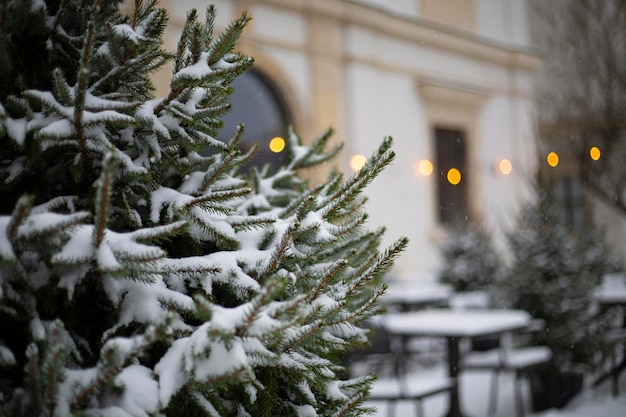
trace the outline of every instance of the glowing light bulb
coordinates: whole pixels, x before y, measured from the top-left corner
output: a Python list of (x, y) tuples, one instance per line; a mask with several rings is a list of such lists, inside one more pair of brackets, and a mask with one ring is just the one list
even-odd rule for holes
[(498, 168), (499, 172), (505, 175), (511, 174), (512, 170), (512, 163), (507, 159), (501, 159), (498, 164)]
[(454, 168), (451, 168), (447, 173), (447, 179), (450, 184), (454, 185), (458, 185), (461, 181), (461, 173), (458, 169)]
[(367, 161), (367, 159), (364, 155), (360, 154), (354, 154), (350, 159), (350, 166), (352, 170), (356, 172), (362, 169), (362, 168), (365, 164)]
[(272, 152), (277, 153), (279, 153), (283, 151), (285, 147), (286, 143), (284, 138), (280, 137), (275, 137), (270, 140), (269, 144), (269, 148)]
[(428, 160), (424, 159), (419, 162), (417, 169), (419, 173), (425, 176), (428, 176), (432, 174), (434, 168), (432, 162)]
[(594, 146), (594, 147), (591, 148), (589, 152), (591, 159), (595, 161), (599, 160), (601, 156), (601, 152), (599, 148)]
[(547, 161), (548, 165), (552, 167), (556, 167), (557, 166), (559, 162), (559, 158), (558, 154), (554, 152), (550, 152), (547, 156)]

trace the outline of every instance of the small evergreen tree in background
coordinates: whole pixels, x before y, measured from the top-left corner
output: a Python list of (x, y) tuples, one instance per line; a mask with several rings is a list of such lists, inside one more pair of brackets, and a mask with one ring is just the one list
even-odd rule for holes
[(607, 341), (606, 333), (615, 322), (611, 312), (603, 313), (598, 310), (593, 294), (605, 274), (619, 269), (619, 265), (609, 253), (601, 233), (590, 224), (577, 231), (565, 223), (563, 208), (549, 187), (541, 185), (538, 179), (534, 199), (522, 208), (515, 226), (507, 236), (513, 258), (512, 264), (497, 288), (501, 302), (511, 307), (527, 310), (534, 318), (545, 320), (545, 332), (541, 333), (541, 343), (547, 344), (553, 351), (555, 365), (559, 372), (574, 371), (588, 373), (598, 369), (605, 354), (613, 348)]
[[(335, 171), (325, 183), (311, 188), (297, 176), (298, 172), (329, 160), (339, 149), (324, 150), (331, 132), (322, 135), (307, 148), (292, 130), (288, 138), (289, 162), (270, 175), (269, 169), (255, 171), (249, 181), (238, 172), (251, 156), (239, 151), (240, 128), (228, 144), (215, 139), (222, 115), (228, 110), (232, 80), (252, 65), (252, 59), (234, 51), (235, 43), (249, 18), (245, 14), (216, 36), (213, 32), (215, 9), (209, 6), (204, 24), (193, 10), (189, 14), (176, 51), (171, 54), (160, 49), (167, 14), (152, 1), (136, 1), (128, 17), (119, 11), (122, 1), (4, 1), (0, 10), (0, 195), (0, 415), (13, 416), (270, 416), (362, 415), (371, 377), (341, 380), (340, 355), (366, 342), (366, 333), (358, 322), (379, 312), (377, 301), (385, 289), (380, 280), (407, 243), (403, 237), (381, 253), (379, 246), (383, 230), (366, 231), (363, 189), (393, 158), (388, 138), (359, 173), (347, 179)], [(148, 74), (168, 61), (174, 66), (169, 95), (155, 99)]]
[(461, 292), (490, 290), (499, 276), (502, 267), (500, 257), (493, 244), (491, 237), (479, 224), (456, 226), (451, 230), (450, 235), (441, 248), (442, 268), (438, 276), (441, 282), (452, 286), (455, 291)]

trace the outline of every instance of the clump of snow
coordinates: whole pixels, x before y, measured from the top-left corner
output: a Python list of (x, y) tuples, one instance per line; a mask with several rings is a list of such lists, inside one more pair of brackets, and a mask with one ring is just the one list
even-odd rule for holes
[(115, 384), (123, 388), (123, 393), (117, 401), (125, 412), (133, 416), (149, 417), (150, 413), (154, 413), (159, 410), (158, 383), (150, 369), (140, 365), (131, 365), (124, 368), (120, 374), (115, 379)]

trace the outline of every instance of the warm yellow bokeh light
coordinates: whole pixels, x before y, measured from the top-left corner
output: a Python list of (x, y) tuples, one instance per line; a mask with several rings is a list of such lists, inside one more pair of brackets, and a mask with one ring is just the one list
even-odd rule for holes
[(599, 148), (594, 146), (594, 147), (591, 148), (589, 153), (592, 160), (596, 161), (600, 159), (601, 155), (601, 152)]
[(280, 137), (273, 137), (269, 143), (269, 147), (271, 151), (275, 153), (279, 153), (283, 151), (285, 147), (286, 143), (284, 138)]
[(367, 159), (364, 155), (360, 154), (354, 154), (350, 159), (350, 166), (355, 172), (360, 170), (364, 166), (367, 161)]
[(424, 159), (419, 162), (418, 169), (419, 173), (425, 176), (428, 176), (432, 174), (434, 168), (432, 162), (428, 160)]
[(551, 167), (555, 167), (557, 166), (559, 162), (559, 158), (558, 154), (554, 152), (550, 152), (547, 156), (547, 162)]
[(499, 172), (505, 175), (511, 174), (512, 170), (512, 163), (507, 159), (501, 159), (498, 164), (498, 168)]
[(452, 168), (448, 171), (447, 175), (447, 179), (450, 184), (455, 185), (459, 184), (461, 181), (461, 173), (458, 169), (454, 168)]

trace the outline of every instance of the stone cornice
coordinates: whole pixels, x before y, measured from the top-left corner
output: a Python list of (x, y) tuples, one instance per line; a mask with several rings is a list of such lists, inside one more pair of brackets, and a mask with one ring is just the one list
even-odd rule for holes
[(528, 48), (482, 37), (473, 33), (456, 29), (451, 27), (421, 18), (407, 17), (394, 14), (388, 11), (348, 0), (239, 0), (238, 3), (243, 7), (261, 4), (308, 15), (317, 15), (337, 20), (347, 25), (354, 25), (378, 32), (382, 34), (431, 47), (517, 69), (536, 71), (540, 66), (540, 59)]

